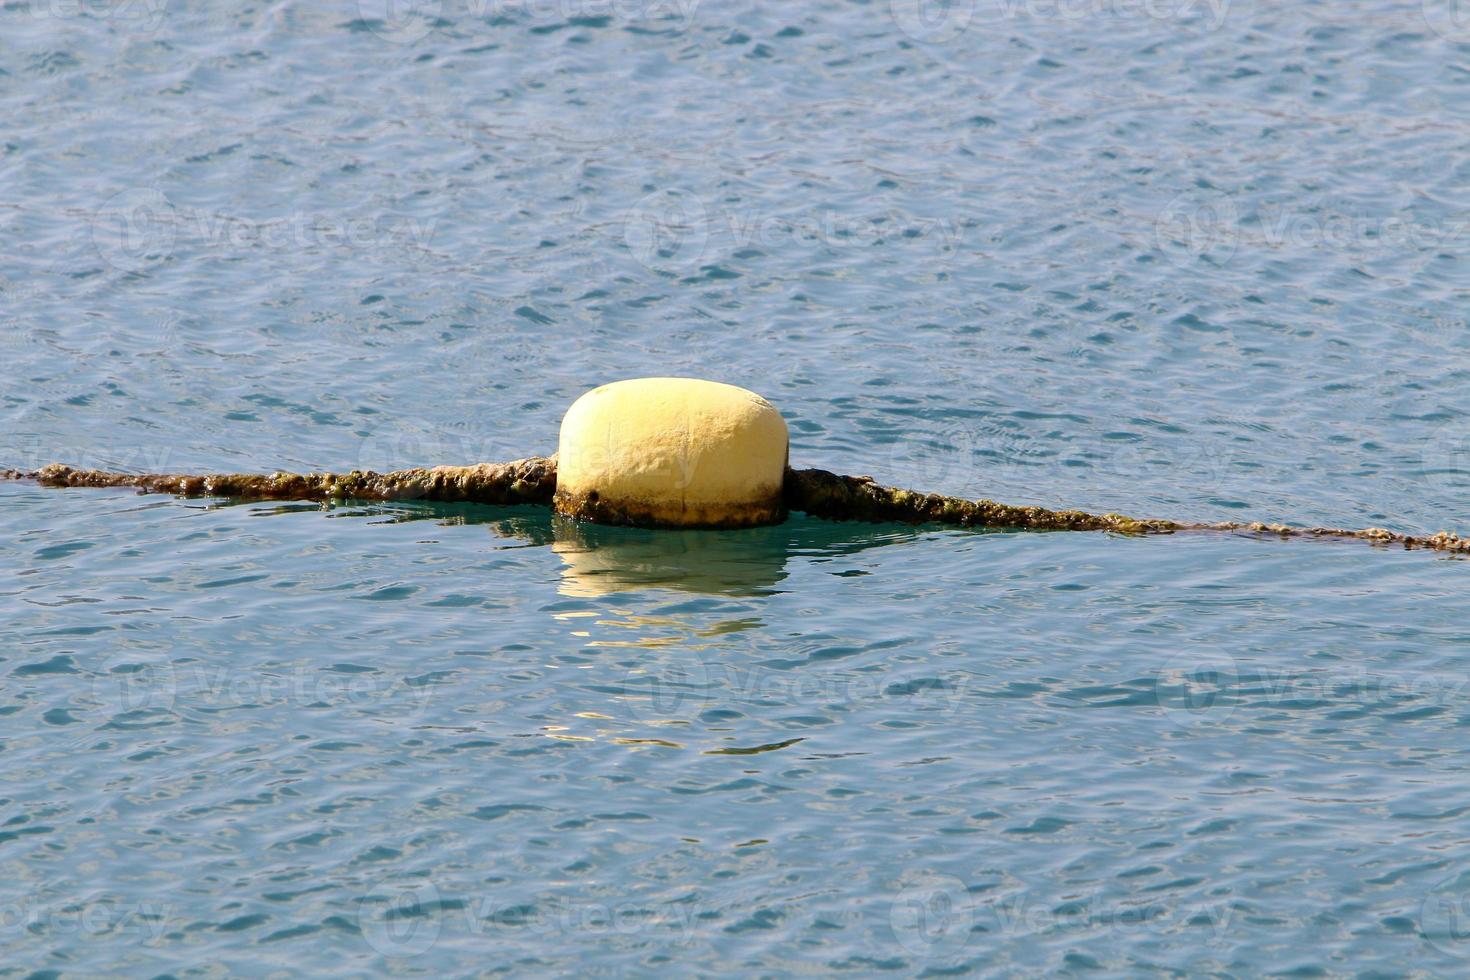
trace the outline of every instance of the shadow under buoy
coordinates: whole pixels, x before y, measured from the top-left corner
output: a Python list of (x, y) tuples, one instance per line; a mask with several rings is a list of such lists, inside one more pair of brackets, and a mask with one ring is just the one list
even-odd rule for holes
[(549, 546), (563, 562), (558, 593), (572, 598), (595, 598), (620, 593), (657, 589), (709, 595), (755, 596), (779, 593), (792, 558), (805, 556), (814, 561), (830, 560), (909, 540), (927, 532), (907, 526), (875, 530), (811, 519), (798, 515), (780, 525), (731, 530), (661, 530), (593, 524), (559, 516), (516, 516), (490, 525), (498, 536), (532, 545)]

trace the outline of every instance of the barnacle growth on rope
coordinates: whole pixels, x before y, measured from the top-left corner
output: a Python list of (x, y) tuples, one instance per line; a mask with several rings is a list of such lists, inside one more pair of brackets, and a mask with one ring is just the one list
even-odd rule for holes
[[(1174, 534), (1184, 532), (1225, 532), (1283, 538), (1355, 539), (1375, 544), (1470, 555), (1470, 538), (1444, 531), (1428, 536), (1414, 536), (1379, 528), (1349, 529), (1238, 522), (1193, 523), (1066, 510), (1011, 506), (988, 500), (971, 500), (884, 486), (865, 476), (842, 476), (822, 469), (785, 469), (783, 489), (785, 508), (825, 519), (1048, 531), (1104, 531), (1127, 535)], [(252, 500), (328, 500), (339, 499), (552, 505), (557, 483), (557, 458), (531, 457), (506, 463), (407, 469), (385, 473), (357, 470), (346, 473), (272, 474), (125, 474), (52, 464), (34, 472), (0, 470), (0, 479), (34, 481), (46, 487), (129, 487), (141, 493), (168, 493), (186, 497), (222, 497)]]
[(1412, 536), (1381, 528), (1351, 529), (1294, 526), (1253, 522), (1188, 523), (1165, 519), (1141, 519), (1113, 513), (1099, 515), (1077, 510), (1056, 511), (1038, 507), (1017, 507), (986, 500), (970, 500), (880, 486), (869, 477), (840, 476), (823, 470), (810, 469), (786, 472), (785, 496), (788, 508), (831, 519), (923, 523), (968, 527), (1009, 528), (1032, 530), (1108, 531), (1133, 535), (1187, 532), (1232, 532), (1284, 538), (1327, 538), (1352, 539), (1453, 553), (1470, 553), (1470, 539), (1445, 531), (1429, 536)]
[(12, 470), (0, 472), (7, 479), (31, 479), (47, 487), (131, 487), (142, 493), (168, 493), (186, 497), (223, 497), (256, 500), (417, 500), (495, 504), (549, 504), (556, 486), (556, 462), (536, 456), (507, 463), (408, 469), (384, 473), (359, 470), (343, 473), (204, 474), (132, 474), (78, 469), (55, 463), (29, 474)]

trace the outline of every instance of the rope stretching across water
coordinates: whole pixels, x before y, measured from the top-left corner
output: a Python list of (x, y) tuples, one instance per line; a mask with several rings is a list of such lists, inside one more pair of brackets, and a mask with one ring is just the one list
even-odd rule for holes
[[(971, 500), (881, 486), (868, 477), (841, 476), (821, 469), (786, 470), (784, 495), (787, 508), (827, 519), (1037, 530), (1108, 531), (1132, 535), (1186, 532), (1233, 532), (1285, 538), (1353, 539), (1451, 553), (1470, 554), (1470, 540), (1444, 530), (1431, 536), (1413, 536), (1382, 529), (1303, 528), (1263, 523), (1190, 523), (1034, 507), (1015, 507), (988, 500)], [(556, 459), (531, 457), (506, 463), (407, 469), (385, 473), (355, 470), (344, 474), (124, 474), (51, 464), (34, 473), (0, 469), (0, 479), (30, 479), (49, 487), (130, 487), (144, 493), (169, 493), (189, 497), (227, 497), (262, 500), (324, 500), (329, 499), (398, 500), (551, 505), (556, 485)]]

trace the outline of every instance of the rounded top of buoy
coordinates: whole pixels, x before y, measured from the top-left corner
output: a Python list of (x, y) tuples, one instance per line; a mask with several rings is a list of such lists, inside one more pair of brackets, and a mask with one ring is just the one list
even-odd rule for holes
[(777, 523), (785, 518), (782, 490), (788, 452), (788, 430), (778, 411), (763, 397), (737, 386), (699, 379), (662, 377), (625, 380), (603, 385), (582, 395), (567, 411), (560, 430), (555, 505), (559, 513), (601, 523), (653, 527), (738, 527)]

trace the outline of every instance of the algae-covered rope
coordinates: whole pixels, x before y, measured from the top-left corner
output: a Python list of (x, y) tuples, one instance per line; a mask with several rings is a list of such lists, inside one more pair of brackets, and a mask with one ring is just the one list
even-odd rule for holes
[(418, 500), (496, 504), (550, 504), (556, 481), (555, 460), (532, 457), (507, 463), (408, 469), (384, 473), (356, 470), (343, 474), (326, 473), (218, 474), (194, 475), (172, 474), (132, 474), (80, 469), (53, 463), (31, 474), (12, 470), (0, 472), (6, 479), (32, 479), (46, 487), (131, 487), (142, 493), (167, 493), (190, 497), (225, 497), (262, 500), (317, 500), (353, 498), (367, 500)]
[[(881, 486), (868, 477), (842, 476), (818, 469), (786, 470), (783, 494), (787, 508), (825, 519), (1057, 531), (1108, 531), (1133, 535), (1190, 532), (1231, 532), (1288, 538), (1350, 539), (1444, 552), (1470, 554), (1470, 539), (1443, 531), (1431, 536), (1413, 536), (1375, 527), (1357, 530), (1258, 523), (1189, 523), (1069, 510), (1009, 506), (987, 500), (971, 500)], [(506, 463), (407, 469), (385, 473), (355, 470), (344, 474), (132, 474), (78, 469), (54, 463), (35, 472), (0, 471), (3, 479), (29, 479), (50, 487), (130, 487), (144, 493), (167, 493), (190, 497), (225, 497), (262, 500), (413, 500), (494, 504), (551, 504), (556, 488), (556, 459), (531, 457)]]
[(818, 469), (788, 471), (784, 493), (788, 508), (831, 519), (940, 524), (959, 526), (1048, 530), (1109, 531), (1127, 534), (1164, 534), (1180, 532), (1234, 532), (1286, 538), (1326, 538), (1349, 539), (1453, 553), (1470, 553), (1470, 540), (1444, 530), (1431, 536), (1412, 536), (1380, 528), (1350, 529), (1315, 527), (1302, 528), (1279, 524), (1225, 522), (1217, 523), (1190, 523), (1156, 519), (1139, 519), (1113, 513), (1099, 515), (1075, 510), (1056, 511), (1038, 507), (1016, 507), (985, 500), (969, 500), (881, 486), (868, 477), (841, 476)]

